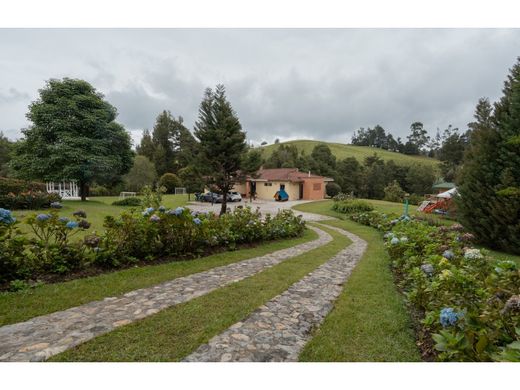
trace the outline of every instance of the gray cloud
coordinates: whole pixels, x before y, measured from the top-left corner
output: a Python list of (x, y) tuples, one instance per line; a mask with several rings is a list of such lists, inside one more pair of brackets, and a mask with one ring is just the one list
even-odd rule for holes
[(165, 108), (184, 117), (186, 125), (192, 128), (197, 116), (198, 106), (205, 87), (225, 83), (230, 100), (251, 140), (256, 141), (293, 138), (309, 138), (347, 142), (355, 129), (379, 124), (396, 135), (405, 137), (411, 122), (421, 120), (432, 133), (438, 127), (442, 130), (450, 124), (463, 129), (472, 118), (473, 107), (481, 96), (498, 99), (506, 74), (520, 53), (520, 29), (436, 29), (260, 30), (202, 30), (190, 29), (156, 30), (9, 30), (0, 30), (0, 46), (3, 56), (0, 66), (0, 85), (9, 87), (0, 90), (0, 129), (9, 129), (13, 137), (21, 135), (14, 130), (27, 125), (24, 115), (31, 100), (36, 98), (38, 89), (51, 77), (77, 77), (92, 82), (119, 111), (118, 120), (126, 126), (136, 141), (142, 128), (152, 128), (156, 115)]

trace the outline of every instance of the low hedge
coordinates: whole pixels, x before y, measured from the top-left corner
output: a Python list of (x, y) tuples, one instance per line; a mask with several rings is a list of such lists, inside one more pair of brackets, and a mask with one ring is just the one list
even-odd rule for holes
[(14, 193), (15, 194), (23, 192), (46, 192), (46, 186), (44, 183), (28, 181), (21, 180), (10, 178), (0, 177), (0, 195), (6, 195), (10, 193)]
[(514, 261), (497, 261), (486, 256), (486, 252), (472, 247), (473, 235), (464, 232), (461, 225), (435, 226), (407, 217), (398, 218), (378, 212), (351, 214), (351, 220), (376, 228), (385, 233), (385, 245), (392, 261), (392, 268), (398, 284), (404, 293), (407, 302), (417, 318), (419, 345), (425, 357), (433, 357), (442, 361), (520, 361), (520, 269)]
[(140, 198), (134, 197), (128, 197), (123, 199), (112, 202), (112, 205), (119, 206), (139, 206), (142, 204), (142, 200)]
[(348, 214), (371, 211), (374, 209), (372, 205), (366, 201), (355, 199), (345, 199), (347, 200), (334, 201), (332, 209), (340, 213)]

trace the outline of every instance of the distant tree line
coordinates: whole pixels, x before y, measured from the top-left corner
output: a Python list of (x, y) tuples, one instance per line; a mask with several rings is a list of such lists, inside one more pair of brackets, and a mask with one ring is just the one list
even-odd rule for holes
[(333, 178), (335, 183), (339, 186), (342, 192), (352, 194), (358, 197), (374, 199), (385, 199), (385, 188), (391, 185), (398, 186), (402, 192), (420, 196), (432, 192), (432, 186), (437, 178), (431, 167), (424, 164), (405, 165), (396, 163), (392, 160), (385, 161), (376, 154), (366, 158), (362, 163), (352, 156), (338, 161), (326, 144), (317, 144), (309, 155), (303, 151), (299, 151), (295, 145), (287, 144), (280, 144), (264, 162), (263, 167), (268, 168), (290, 168), (295, 167), (302, 171), (312, 171), (313, 173)]
[(450, 125), (443, 131), (442, 136), (439, 128), (433, 137), (429, 136), (427, 131), (421, 122), (413, 122), (410, 127), (410, 132), (405, 143), (400, 137), (395, 138), (392, 134), (388, 132), (381, 126), (377, 125), (373, 128), (361, 128), (354, 132), (351, 141), (351, 145), (372, 147), (404, 154), (409, 155), (422, 155), (439, 159), (442, 163), (441, 170), (444, 180), (449, 181), (454, 181), (462, 162), (464, 152), (468, 146), (471, 132), (471, 128), (462, 134), (458, 128), (454, 128)]

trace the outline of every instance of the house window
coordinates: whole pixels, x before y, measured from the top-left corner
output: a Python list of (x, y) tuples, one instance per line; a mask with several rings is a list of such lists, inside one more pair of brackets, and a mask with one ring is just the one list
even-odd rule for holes
[(313, 190), (316, 191), (320, 191), (322, 187), (321, 188), (321, 183), (314, 183), (313, 186)]
[(268, 182), (264, 183), (264, 186), (272, 186), (272, 183), (266, 183)]
[(285, 190), (285, 184), (280, 184), (280, 190)]

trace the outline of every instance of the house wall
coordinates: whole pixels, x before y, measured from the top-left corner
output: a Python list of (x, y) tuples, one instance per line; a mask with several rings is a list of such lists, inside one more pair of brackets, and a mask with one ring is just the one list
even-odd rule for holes
[(324, 199), (325, 193), (325, 184), (323, 178), (304, 178), (303, 197), (304, 200), (319, 200)]
[[(298, 183), (293, 183), (286, 181), (272, 181), (270, 182), (257, 182), (256, 190), (257, 198), (265, 200), (274, 200), (274, 196), (279, 189), (281, 184), (285, 184), (285, 190), (289, 196), (289, 200), (299, 200), (299, 187)], [(265, 184), (272, 184), (266, 186)]]
[(248, 190), (245, 182), (243, 183), (236, 183), (233, 187), (231, 191), (235, 191), (239, 193), (243, 196), (246, 196), (248, 192)]

